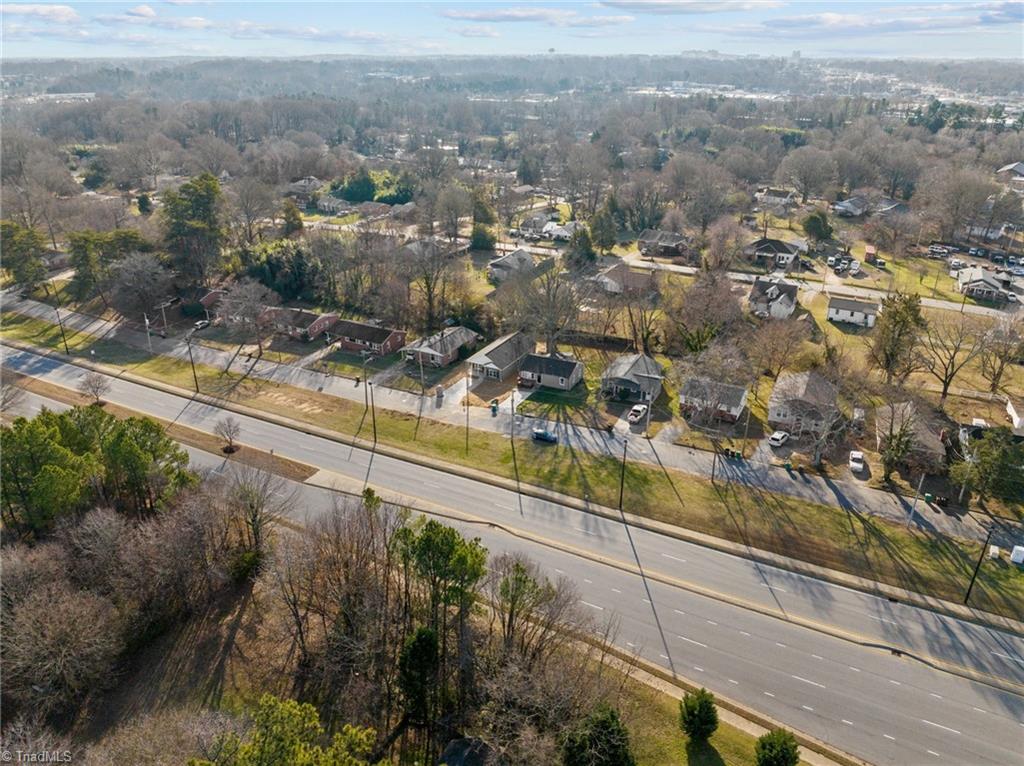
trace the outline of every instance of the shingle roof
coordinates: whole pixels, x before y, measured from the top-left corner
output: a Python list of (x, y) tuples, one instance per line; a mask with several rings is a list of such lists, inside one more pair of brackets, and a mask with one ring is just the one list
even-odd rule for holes
[(731, 409), (741, 406), (747, 392), (746, 388), (702, 377), (692, 377), (685, 382), (680, 395), (692, 401), (699, 401), (706, 404), (717, 404)]
[(686, 237), (680, 233), (663, 230), (649, 229), (645, 229), (640, 234), (637, 241), (642, 244), (654, 244), (665, 247), (680, 247), (686, 243)]
[(332, 335), (350, 338), (370, 343), (384, 343), (394, 331), (390, 328), (347, 320), (339, 320), (332, 330)]
[(761, 238), (751, 243), (748, 248), (757, 253), (788, 254), (795, 254), (800, 250), (795, 245), (778, 239), (770, 238)]
[(493, 269), (506, 270), (519, 270), (533, 267), (534, 263), (533, 256), (526, 250), (520, 248), (489, 262), (489, 267)]
[(580, 361), (570, 358), (555, 356), (549, 356), (531, 353), (526, 356), (520, 367), (520, 371), (555, 376), (565, 378), (570, 378), (576, 368), (582, 365)]
[(642, 354), (620, 355), (609, 364), (602, 375), (602, 380), (615, 379), (628, 380), (642, 390), (655, 396), (661, 389), (662, 368), (654, 359)]
[(812, 371), (796, 373), (789, 372), (780, 374), (773, 388), (769, 402), (770, 407), (798, 401), (821, 407), (831, 408), (836, 406), (837, 389), (819, 373)]
[(468, 360), (469, 364), (486, 365), (493, 365), (499, 369), (504, 369), (535, 349), (535, 340), (520, 331), (516, 331), (495, 340), (471, 356)]
[(798, 288), (796, 284), (778, 280), (757, 277), (753, 282), (749, 298), (752, 302), (759, 299), (772, 300), (784, 297), (795, 304), (797, 299)]
[(828, 309), (836, 309), (860, 312), (866, 314), (877, 314), (880, 306), (876, 303), (835, 296), (829, 299)]
[(477, 334), (468, 328), (460, 326), (446, 328), (440, 332), (428, 337), (419, 339), (405, 346), (402, 350), (417, 351), (430, 351), (443, 356), (460, 347), (475, 340)]

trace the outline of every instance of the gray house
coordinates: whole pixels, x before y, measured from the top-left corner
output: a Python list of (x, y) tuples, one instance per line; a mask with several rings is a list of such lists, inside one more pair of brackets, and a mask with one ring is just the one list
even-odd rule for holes
[(584, 365), (578, 360), (560, 356), (550, 356), (531, 353), (524, 358), (519, 370), (519, 385), (526, 387), (540, 386), (562, 390), (570, 390), (583, 378)]
[(517, 274), (527, 274), (533, 271), (535, 264), (533, 256), (525, 250), (521, 248), (490, 261), (488, 265), (488, 275), (494, 282), (499, 282)]
[(502, 380), (508, 375), (516, 372), (522, 360), (535, 349), (535, 340), (519, 330), (499, 338), (472, 355), (468, 360), (471, 377), (483, 379)]
[(647, 402), (656, 400), (661, 393), (663, 374), (661, 366), (651, 357), (641, 354), (631, 354), (617, 357), (603, 372), (601, 382), (601, 390), (610, 395), (620, 398)]
[(786, 428), (798, 434), (807, 432), (820, 433), (833, 422), (838, 409), (837, 404), (837, 388), (816, 371), (799, 373), (783, 373), (778, 376), (769, 399), (768, 408), (768, 421), (772, 426)]
[(679, 396), (681, 409), (685, 412), (735, 423), (740, 417), (746, 407), (748, 392), (746, 387), (734, 385), (702, 377), (692, 377), (685, 381)]

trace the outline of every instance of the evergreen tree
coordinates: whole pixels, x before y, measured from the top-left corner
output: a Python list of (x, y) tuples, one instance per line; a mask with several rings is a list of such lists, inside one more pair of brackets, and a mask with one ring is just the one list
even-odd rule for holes
[(222, 219), (223, 194), (218, 179), (209, 173), (205, 173), (180, 186), (179, 191), (170, 191), (164, 194), (163, 218), (167, 250), (171, 253), (177, 271), (185, 278), (206, 285), (219, 260), (226, 234)]
[(602, 704), (596, 709), (575, 729), (566, 736), (562, 747), (563, 766), (635, 766), (635, 760), (630, 748), (629, 735), (616, 710)]
[(833, 228), (828, 219), (827, 214), (823, 211), (819, 210), (811, 213), (803, 219), (802, 225), (806, 234), (815, 241), (823, 241), (831, 239), (833, 232)]
[(798, 766), (800, 760), (798, 743), (792, 733), (783, 729), (775, 729), (761, 736), (757, 741), (755, 747), (755, 758), (756, 766)]
[(153, 204), (149, 194), (143, 193), (137, 197), (137, 206), (141, 215), (146, 216), (150, 215), (153, 210)]
[(596, 260), (596, 253), (592, 245), (590, 234), (586, 227), (580, 225), (571, 236), (565, 257), (568, 264), (572, 267), (578, 269), (583, 268)]
[(303, 230), (304, 226), (302, 217), (299, 209), (293, 200), (289, 199), (284, 202), (282, 209), (283, 224), (282, 231), (286, 237)]
[(420, 627), (408, 640), (402, 650), (399, 658), (398, 669), (399, 674), (398, 683), (404, 699), (405, 713), (410, 724), (415, 726), (428, 727), (433, 723), (433, 693), (438, 685), (439, 657), (438, 639), (434, 631), (426, 627)]
[(487, 226), (476, 222), (473, 227), (470, 239), (470, 250), (493, 250), (496, 243), (496, 239), (494, 235)]
[(45, 248), (43, 235), (35, 229), (21, 226), (11, 220), (0, 221), (0, 253), (2, 253), (2, 266), (22, 290), (31, 291), (46, 280), (46, 266), (42, 256)]
[(589, 222), (591, 237), (594, 245), (604, 253), (608, 253), (617, 243), (617, 230), (614, 218), (608, 208), (605, 206), (596, 212)]
[(718, 716), (713, 694), (702, 688), (693, 693), (687, 692), (680, 702), (680, 727), (690, 740), (698, 743), (707, 741), (718, 728)]
[(920, 296), (896, 293), (883, 299), (869, 351), (869, 358), (873, 366), (882, 372), (886, 383), (903, 382), (920, 364), (920, 353), (919, 348), (920, 336), (927, 323), (922, 314)]

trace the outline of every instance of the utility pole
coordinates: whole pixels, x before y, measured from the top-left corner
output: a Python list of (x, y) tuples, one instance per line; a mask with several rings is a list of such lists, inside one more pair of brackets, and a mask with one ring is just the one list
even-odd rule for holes
[(515, 391), (513, 390), (511, 395), (510, 404), (510, 429), (509, 433), (517, 490), (517, 494), (519, 498), (520, 506), (522, 512), (522, 501), (520, 477), (518, 469), (517, 458), (515, 447), (514, 435), (515, 415), (515, 402), (514, 404)]
[(467, 371), (465, 378), (466, 385), (465, 404), (465, 412), (466, 416), (465, 423), (466, 426), (465, 431), (465, 449), (467, 456), (469, 451), (469, 404), (470, 388), (469, 375)]
[(146, 331), (147, 337), (148, 349), (151, 356), (153, 353), (150, 326), (150, 322), (146, 313), (144, 313), (144, 320)]
[(69, 356), (71, 355), (69, 349), (63, 324), (61, 315), (59, 310), (56, 306), (54, 309), (58, 319), (58, 323), (60, 328), (62, 339), (66, 354)]
[(624, 483), (626, 467), (626, 461), (628, 445), (628, 439), (624, 437), (623, 440), (623, 449), (620, 476), (620, 488), (618, 506), (620, 513), (623, 509), (624, 493)]
[(185, 335), (185, 337), (190, 361), (196, 393), (199, 393), (200, 389), (193, 356), (191, 348), (191, 333)]
[(377, 442), (377, 431), (375, 413), (375, 409), (372, 384), (368, 380), (366, 384), (369, 391), (369, 396), (370, 400), (374, 447), (375, 449)]
[(963, 602), (967, 606), (976, 579), (979, 573), (980, 567), (986, 554), (994, 528), (994, 522), (992, 522), (988, 528), (987, 535), (977, 562)]
[(925, 474), (922, 472), (920, 479), (918, 483), (914, 501), (910, 510), (907, 521), (906, 528), (909, 528), (914, 516), (919, 497), (920, 497), (922, 487)]

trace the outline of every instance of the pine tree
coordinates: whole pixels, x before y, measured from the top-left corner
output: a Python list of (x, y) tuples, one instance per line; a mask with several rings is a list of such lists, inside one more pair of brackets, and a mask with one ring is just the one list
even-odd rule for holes
[(687, 692), (680, 702), (680, 727), (690, 740), (698, 743), (707, 741), (718, 728), (718, 716), (713, 694), (702, 688), (693, 693)]

